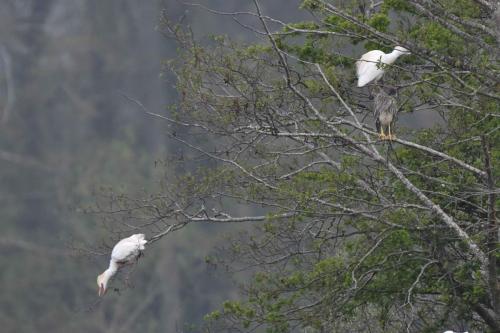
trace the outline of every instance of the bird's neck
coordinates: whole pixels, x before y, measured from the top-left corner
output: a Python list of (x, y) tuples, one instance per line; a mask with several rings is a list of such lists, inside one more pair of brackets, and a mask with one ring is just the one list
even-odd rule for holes
[(386, 54), (381, 57), (381, 62), (389, 65), (395, 62), (398, 57), (402, 54), (401, 52), (397, 50), (394, 50), (390, 53)]
[(104, 273), (108, 278), (108, 279), (115, 275), (118, 269), (118, 264), (113, 260), (111, 260), (108, 268)]

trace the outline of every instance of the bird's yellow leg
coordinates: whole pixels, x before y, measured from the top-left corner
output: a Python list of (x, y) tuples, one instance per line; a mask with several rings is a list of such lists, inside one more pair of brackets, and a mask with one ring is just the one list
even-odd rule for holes
[(389, 123), (388, 128), (388, 134), (389, 132), (388, 136), (389, 140), (393, 140), (397, 138), (396, 137), (393, 133), (392, 135), (391, 126)]
[(383, 126), (380, 126), (380, 128), (379, 139), (384, 140), (386, 139), (386, 136), (383, 129)]

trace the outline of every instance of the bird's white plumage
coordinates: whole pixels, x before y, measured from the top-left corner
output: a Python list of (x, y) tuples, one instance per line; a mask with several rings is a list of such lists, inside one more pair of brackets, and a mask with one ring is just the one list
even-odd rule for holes
[(109, 266), (104, 272), (97, 277), (98, 291), (99, 296), (103, 296), (106, 291), (108, 282), (117, 272), (119, 268), (127, 264), (135, 262), (145, 248), (147, 241), (144, 234), (135, 234), (131, 236), (120, 240), (114, 247), (112, 251)]
[(144, 234), (135, 234), (127, 238), (120, 240), (113, 248), (111, 256), (111, 260), (113, 260), (117, 263), (126, 263), (136, 259), (139, 255), (141, 251), (145, 249), (144, 245), (147, 243)]
[(379, 64), (383, 55), (385, 55), (385, 53), (379, 50), (372, 50), (362, 55), (360, 59), (356, 63), (357, 74), (358, 80), (358, 87), (362, 87), (372, 81), (376, 81), (380, 79), (384, 73), (384, 71)]
[(389, 65), (395, 62), (396, 59), (401, 55), (405, 54), (409, 54), (409, 51), (402, 47), (396, 46), (392, 52), (387, 54), (379, 50), (373, 50), (366, 53), (362, 55), (360, 59), (356, 63), (356, 73), (358, 78), (358, 82), (357, 86), (362, 87), (366, 85), (371, 82), (375, 82), (381, 79), (385, 71), (382, 65)]

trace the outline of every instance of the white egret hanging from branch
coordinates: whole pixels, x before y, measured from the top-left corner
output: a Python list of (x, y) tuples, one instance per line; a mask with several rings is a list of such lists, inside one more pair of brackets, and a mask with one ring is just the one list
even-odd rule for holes
[(128, 264), (135, 263), (139, 257), (141, 253), (145, 248), (144, 246), (147, 242), (144, 234), (135, 234), (127, 238), (120, 240), (114, 247), (111, 254), (111, 258), (109, 266), (104, 272), (97, 277), (98, 291), (99, 296), (103, 296), (105, 294), (109, 280), (115, 275), (120, 268)]

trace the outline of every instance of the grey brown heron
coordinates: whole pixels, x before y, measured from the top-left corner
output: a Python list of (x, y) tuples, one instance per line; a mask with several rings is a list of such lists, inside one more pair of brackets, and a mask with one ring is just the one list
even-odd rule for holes
[[(392, 131), (391, 126), (393, 127), (396, 117), (398, 110), (397, 100), (392, 96), (395, 92), (395, 90), (390, 88), (389, 94), (385, 92), (383, 88), (379, 87), (376, 87), (374, 97), (373, 108), (373, 112), (376, 123), (377, 130), (379, 133), (379, 138), (382, 140), (392, 140), (396, 138)], [(386, 135), (383, 128), (387, 129), (387, 135)]]

